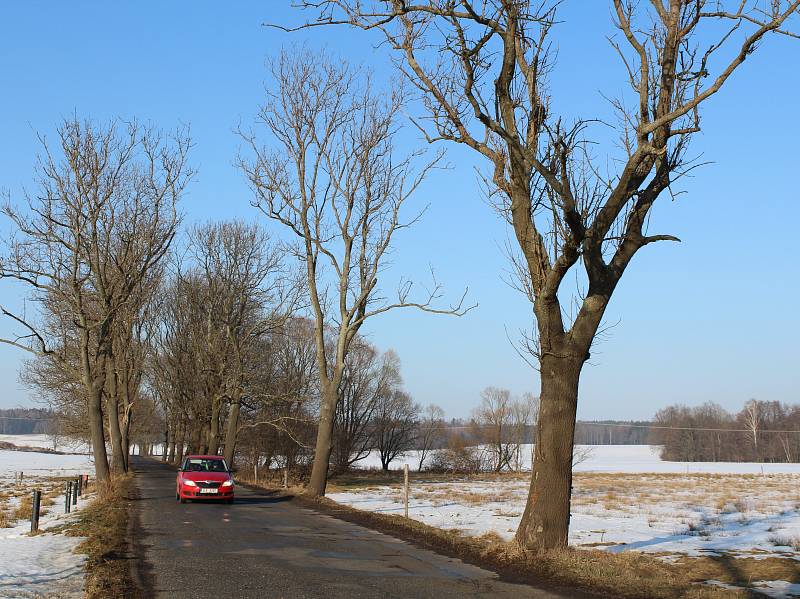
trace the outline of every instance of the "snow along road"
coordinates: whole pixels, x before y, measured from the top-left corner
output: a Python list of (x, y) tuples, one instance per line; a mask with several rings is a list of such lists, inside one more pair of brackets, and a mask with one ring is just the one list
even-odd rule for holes
[(134, 458), (138, 497), (132, 501), (138, 552), (138, 574), (148, 597), (195, 598), (224, 596), (243, 597), (319, 598), (394, 597), (435, 597), (439, 599), (471, 597), (554, 599), (565, 595), (501, 581), (494, 573), (415, 546), (381, 533), (297, 506), (288, 498), (237, 488), (235, 505), (212, 503), (179, 504), (175, 500), (175, 471), (156, 461)]

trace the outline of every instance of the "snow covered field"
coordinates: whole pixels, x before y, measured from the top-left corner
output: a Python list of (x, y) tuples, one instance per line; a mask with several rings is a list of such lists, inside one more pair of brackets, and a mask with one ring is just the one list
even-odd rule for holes
[[(694, 473), (727, 474), (800, 474), (800, 463), (779, 464), (717, 462), (670, 462), (660, 460), (657, 446), (643, 445), (606, 445), (590, 446), (582, 445), (577, 447), (577, 453), (582, 456), (582, 461), (575, 466), (574, 472), (652, 473), (668, 473), (683, 474)], [(356, 463), (356, 467), (367, 469), (381, 469), (379, 455), (373, 451), (369, 456)], [(417, 451), (411, 451), (404, 458), (399, 458), (390, 466), (394, 469), (401, 468), (403, 463), (408, 463), (411, 470), (416, 469), (418, 462)], [(531, 460), (531, 445), (523, 445), (521, 453), (523, 469), (530, 470)]]
[[(6, 527), (0, 529), (0, 597), (31, 597), (38, 596), (79, 597), (83, 596), (84, 566), (85, 557), (72, 551), (83, 540), (78, 537), (69, 537), (52, 530), (74, 519), (74, 514), (64, 514), (63, 481), (57, 478), (95, 472), (90, 457), (85, 455), (66, 455), (0, 450), (0, 520), (5, 520)], [(40, 519), (40, 529), (44, 534), (29, 536), (30, 524), (27, 519), (18, 520), (17, 508), (30, 497), (33, 488), (42, 490), (44, 512)], [(75, 509), (79, 509), (87, 503), (89, 498), (85, 497), (80, 499)], [(19, 481), (16, 474), (21, 471), (25, 474), (23, 480)], [(20, 439), (19, 445), (30, 445), (27, 439)]]
[(52, 436), (45, 434), (32, 434), (16, 435), (0, 434), (0, 442), (7, 442), (22, 447), (30, 447), (41, 448), (59, 451), (67, 453), (90, 453), (91, 449), (86, 443), (65, 437), (58, 437), (54, 439)]
[[(590, 446), (586, 459), (575, 467), (570, 543), (575, 546), (596, 548), (616, 552), (632, 550), (657, 554), (666, 559), (709, 556), (760, 559), (772, 557), (800, 562), (800, 464), (706, 463), (663, 462), (650, 446)], [(491, 534), (510, 541), (519, 523), (527, 495), (530, 476), (525, 473), (445, 478), (422, 473), (413, 477), (409, 513), (411, 517), (434, 526), (476, 536)], [(359, 509), (390, 514), (403, 514), (403, 493), (399, 485), (365, 486), (328, 494), (329, 498)], [(766, 591), (771, 584), (773, 596), (800, 596), (800, 586), (781, 581), (763, 581), (758, 590)], [(381, 467), (372, 455), (361, 462), (361, 468)], [(417, 464), (412, 454), (392, 465), (399, 468), (406, 460), (413, 471)]]

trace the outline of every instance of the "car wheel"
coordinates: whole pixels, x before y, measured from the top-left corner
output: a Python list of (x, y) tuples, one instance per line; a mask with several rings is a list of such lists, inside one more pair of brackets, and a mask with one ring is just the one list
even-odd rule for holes
[(176, 493), (175, 497), (176, 501), (180, 501), (180, 497), (179, 492), (176, 491)]
[(231, 499), (226, 500), (226, 503), (229, 505), (233, 504), (234, 500), (234, 499), (231, 498)]
[(181, 504), (184, 504), (188, 501), (184, 498), (180, 498), (179, 500)]

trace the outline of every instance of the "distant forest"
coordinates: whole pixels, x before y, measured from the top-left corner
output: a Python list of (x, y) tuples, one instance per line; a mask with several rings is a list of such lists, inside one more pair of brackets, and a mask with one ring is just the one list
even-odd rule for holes
[(651, 437), (653, 443), (663, 446), (661, 458), (669, 461), (794, 462), (800, 461), (800, 405), (789, 405), (774, 401), (762, 401), (750, 400), (738, 413), (731, 413), (715, 403), (708, 403), (695, 407), (676, 405), (660, 410), (654, 420), (654, 427), (669, 427), (664, 429), (654, 428)]
[(53, 417), (52, 411), (40, 409), (14, 408), (16, 409), (0, 409), (0, 434), (43, 434), (48, 432), (50, 423)]
[[(650, 421), (598, 420), (596, 421), (577, 421), (575, 435), (575, 445), (642, 445), (652, 443), (651, 436)], [(472, 420), (452, 419), (445, 424), (441, 445), (446, 446), (446, 440), (453, 435), (458, 435), (469, 443), (481, 443), (476, 432), (481, 427)], [(535, 425), (528, 425), (524, 438), (524, 443), (532, 443), (535, 435)]]

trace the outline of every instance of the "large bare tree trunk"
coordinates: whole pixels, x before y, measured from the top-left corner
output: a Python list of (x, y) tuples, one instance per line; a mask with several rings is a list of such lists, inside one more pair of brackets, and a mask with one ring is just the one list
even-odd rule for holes
[(185, 444), (186, 440), (186, 429), (185, 425), (179, 424), (177, 434), (176, 447), (172, 462), (170, 462), (178, 466), (182, 463), (186, 446)]
[(567, 545), (570, 515), (570, 502), (572, 482), (572, 458), (580, 372), (583, 361), (578, 362), (573, 358), (559, 358), (547, 356), (542, 359), (540, 409), (536, 437), (534, 461), (529, 495), (516, 538), (519, 543), (526, 547), (562, 547)]
[(104, 482), (110, 480), (110, 474), (105, 442), (102, 403), (103, 393), (102, 384), (95, 384), (91, 391), (89, 401), (89, 421), (93, 455), (95, 466), (95, 473), (96, 479), (100, 482)]
[(106, 382), (109, 431), (112, 453), (111, 471), (116, 475), (124, 473), (126, 471), (120, 423), (118, 389), (119, 389), (114, 359), (108, 357), (106, 367)]
[(232, 399), (228, 418), (225, 442), (224, 455), (225, 460), (229, 468), (233, 468), (233, 464), (238, 426), (241, 394), (237, 391)]
[(125, 405), (125, 411), (124, 411), (121, 423), (121, 442), (124, 471), (128, 473), (129, 467), (130, 445), (130, 427), (132, 415), (132, 408), (126, 400)]
[(125, 462), (123, 452), (122, 436), (120, 426), (118, 405), (116, 395), (109, 394), (107, 399), (109, 430), (112, 452), (112, 456), (111, 469), (114, 474), (121, 474), (125, 472)]
[(322, 396), (314, 459), (311, 476), (305, 492), (313, 496), (324, 496), (326, 489), (329, 464), (332, 447), (335, 412), (338, 399), (338, 386), (332, 383), (327, 383)]

